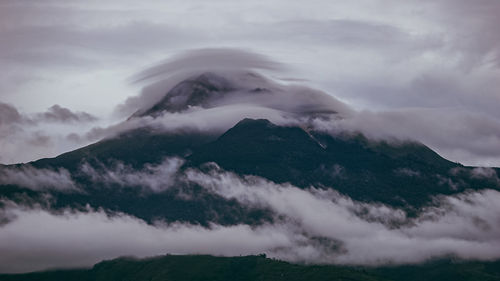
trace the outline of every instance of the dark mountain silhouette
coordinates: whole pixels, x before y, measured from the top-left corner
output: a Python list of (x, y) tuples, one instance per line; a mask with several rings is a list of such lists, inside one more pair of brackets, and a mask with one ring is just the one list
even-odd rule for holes
[[(159, 164), (167, 157), (181, 157), (186, 159), (180, 171), (191, 168), (200, 169), (207, 163), (214, 162), (223, 169), (242, 175), (255, 175), (277, 183), (289, 183), (302, 188), (332, 188), (356, 200), (367, 202), (379, 202), (411, 211), (429, 203), (432, 196), (443, 194), (455, 194), (468, 189), (492, 188), (499, 189), (499, 183), (493, 179), (472, 176), (472, 168), (448, 161), (421, 143), (407, 141), (403, 142), (374, 141), (366, 138), (361, 133), (332, 135), (318, 131), (306, 126), (278, 126), (265, 119), (244, 119), (222, 134), (184, 130), (161, 132), (146, 127), (123, 132), (119, 135), (53, 158), (42, 159), (26, 164), (36, 168), (57, 169), (66, 168), (85, 193), (69, 193), (50, 191), (54, 199), (51, 203), (53, 208), (82, 208), (87, 204), (95, 208), (127, 213), (149, 221), (160, 218), (169, 221), (185, 221), (204, 224), (215, 222), (223, 224), (248, 223), (257, 223), (261, 220), (270, 220), (266, 210), (255, 210), (207, 192), (195, 185), (179, 181), (161, 193), (143, 193), (140, 186), (125, 188), (92, 181), (88, 175), (81, 173), (82, 165), (91, 165), (100, 171), (119, 162), (139, 170), (146, 165)], [(234, 82), (212, 73), (205, 73), (181, 82), (174, 87), (156, 104), (142, 113), (137, 112), (130, 118), (138, 118), (146, 115), (154, 117), (165, 111), (176, 112), (185, 110), (191, 106), (210, 107), (231, 95), (242, 95), (231, 91), (250, 88), (250, 95), (267, 95), (263, 78), (257, 76), (260, 87), (258, 91), (249, 86), (239, 87)], [(19, 202), (40, 202), (44, 192), (30, 190), (22, 186), (7, 185), (2, 188), (2, 197)], [(178, 197), (180, 189), (189, 189), (195, 196), (189, 200)]]
[[(88, 204), (93, 207), (128, 213), (148, 221), (159, 218), (169, 221), (186, 221), (205, 224), (211, 221), (223, 224), (232, 224), (240, 222), (253, 223), (266, 218), (266, 210), (251, 210), (236, 203), (206, 192), (201, 188), (181, 182), (161, 193), (141, 194), (141, 188), (110, 187), (90, 181), (89, 176), (78, 172), (84, 163), (94, 164), (97, 168), (109, 166), (119, 161), (136, 168), (142, 168), (145, 164), (158, 163), (167, 156), (181, 156), (187, 158), (180, 170), (203, 167), (205, 163), (214, 162), (224, 169), (238, 174), (259, 176), (278, 183), (289, 183), (304, 188), (312, 186), (323, 188), (333, 188), (354, 199), (366, 202), (379, 202), (412, 210), (429, 203), (432, 196), (440, 194), (455, 194), (468, 189), (490, 188), (499, 189), (498, 182), (485, 178), (476, 178), (465, 172), (473, 169), (444, 159), (424, 145), (412, 142), (393, 144), (386, 142), (373, 142), (360, 135), (331, 136), (320, 132), (306, 131), (302, 128), (277, 126), (266, 120), (245, 119), (219, 137), (205, 134), (158, 134), (143, 130), (134, 131), (113, 139), (106, 140), (50, 159), (42, 159), (29, 164), (35, 167), (56, 169), (65, 168), (72, 172), (74, 180), (84, 187), (86, 193), (66, 193), (52, 192), (55, 199), (52, 207), (60, 208), (84, 206)], [(3, 196), (15, 199), (22, 194), (28, 194), (37, 202), (39, 192), (30, 191), (25, 188), (11, 186), (3, 191)], [(189, 201), (177, 197), (179, 189), (190, 189), (196, 196)], [(460, 168), (462, 173), (450, 173), (455, 168)]]

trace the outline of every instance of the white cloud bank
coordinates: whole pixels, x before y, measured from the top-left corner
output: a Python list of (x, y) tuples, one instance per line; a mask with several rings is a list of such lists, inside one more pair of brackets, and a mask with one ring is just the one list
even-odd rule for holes
[(310, 188), (305, 190), (289, 185), (278, 185), (260, 178), (252, 177), (242, 178), (230, 173), (215, 170), (209, 173), (202, 173), (196, 170), (189, 170), (184, 176), (184, 180), (198, 183), (208, 191), (229, 199), (235, 199), (244, 205), (267, 208), (273, 211), (276, 221), (256, 226), (241, 225), (227, 226), (213, 225), (206, 227), (182, 223), (166, 224), (160, 221), (150, 225), (139, 219), (123, 214), (108, 215), (100, 210), (89, 210), (85, 213), (67, 210), (62, 214), (53, 214), (41, 209), (26, 209), (18, 206), (8, 207), (3, 211), (5, 217), (16, 218), (0, 227), (0, 272), (22, 272), (53, 267), (89, 266), (103, 259), (114, 258), (123, 255), (133, 255), (141, 257), (168, 253), (183, 254), (241, 255), (265, 253), (272, 257), (295, 262), (362, 265), (370, 265), (416, 263), (435, 258), (452, 256), (465, 259), (491, 260), (500, 258), (500, 191), (486, 190), (436, 198), (436, 204), (423, 210), (417, 218), (408, 218), (404, 211), (382, 205), (356, 202), (333, 191)]
[(500, 192), (491, 190), (438, 198), (440, 205), (424, 209), (417, 219), (407, 219), (402, 211), (389, 208), (382, 205), (361, 204), (334, 192), (313, 189), (304, 190), (291, 186), (274, 184), (258, 178), (242, 179), (230, 173), (201, 174), (197, 172), (190, 172), (187, 177), (224, 197), (236, 199), (245, 204), (268, 207), (286, 218), (287, 223), (292, 222), (309, 237), (321, 237), (341, 242), (343, 251), (331, 252), (321, 247), (305, 256), (300, 247), (292, 249), (285, 257), (292, 260), (309, 262), (376, 265), (387, 263), (412, 263), (421, 262), (432, 258), (450, 255), (466, 259), (491, 259), (500, 258)]
[(91, 128), (101, 121), (96, 117), (86, 112), (74, 111), (56, 104), (50, 107), (45, 111), (30, 114), (20, 111), (12, 105), (0, 102), (0, 163), (7, 164), (25, 162), (51, 156), (55, 156), (66, 151), (75, 149), (86, 143), (68, 136)]
[(70, 174), (66, 169), (60, 168), (58, 170), (44, 169), (39, 169), (28, 165), (24, 165), (19, 167), (14, 167), (10, 166), (6, 167), (0, 167), (0, 185), (15, 185), (37, 191), (46, 190), (53, 190), (65, 192), (73, 192), (79, 190), (76, 184), (72, 179)]
[(61, 215), (56, 215), (40, 210), (32, 210), (14, 209), (9, 211), (13, 215), (18, 216), (16, 220), (0, 227), (0, 272), (23, 272), (55, 267), (74, 267), (89, 266), (104, 259), (109, 259), (124, 255), (133, 255), (141, 257), (171, 253), (208, 253), (222, 255), (237, 255), (241, 253), (258, 253), (277, 246), (290, 246), (289, 238), (271, 228), (265, 228), (254, 229), (245, 225), (240, 225), (229, 227), (214, 226), (210, 228), (204, 228), (199, 226), (178, 224), (166, 225), (160, 223), (156, 225), (149, 225), (139, 219), (124, 215), (111, 218), (101, 211), (91, 211), (87, 213), (67, 212)]
[(162, 163), (155, 165), (146, 164), (142, 169), (138, 171), (129, 166), (122, 163), (117, 163), (112, 167), (100, 166), (97, 171), (91, 164), (85, 163), (81, 166), (80, 171), (84, 174), (90, 177), (91, 181), (106, 184), (116, 184), (123, 187), (136, 187), (143, 188), (145, 192), (160, 192), (164, 191), (170, 187), (175, 183), (175, 175), (184, 162), (184, 160), (179, 158), (167, 158)]

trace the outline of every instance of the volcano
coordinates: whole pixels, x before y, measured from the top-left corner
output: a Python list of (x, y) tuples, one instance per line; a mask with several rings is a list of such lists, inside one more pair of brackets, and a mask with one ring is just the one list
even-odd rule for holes
[[(24, 164), (8, 165), (0, 167), (2, 208), (6, 209), (13, 204), (60, 213), (69, 210), (83, 213), (101, 210), (110, 216), (117, 215), (131, 217), (154, 226), (159, 221), (165, 224), (195, 225), (204, 228), (245, 226), (252, 229), (275, 225), (291, 227), (300, 234), (307, 223), (293, 216), (295, 208), (306, 211), (313, 206), (300, 202), (287, 202), (290, 213), (282, 211), (282, 206), (273, 201), (262, 203), (256, 199), (264, 189), (271, 196), (293, 194), (331, 204), (364, 224), (375, 224), (389, 231), (403, 227), (407, 229), (420, 220), (425, 220), (431, 211), (443, 202), (436, 198), (459, 198), (469, 193), (500, 190), (500, 182), (497, 177), (498, 169), (465, 166), (445, 159), (424, 144), (409, 140), (374, 140), (357, 131), (327, 130), (323, 124), (332, 124), (354, 113), (348, 107), (328, 94), (301, 86), (281, 84), (254, 72), (243, 71), (230, 73), (208, 72), (197, 73), (179, 82), (159, 96), (155, 103), (139, 109), (123, 122), (112, 128), (106, 137), (95, 143), (53, 158), (42, 159)], [(311, 234), (306, 231), (301, 245), (322, 248), (315, 260), (332, 261), (350, 251), (341, 238)], [(52, 173), (68, 181), (73, 188), (60, 188), (61, 181), (39, 183), (35, 181)], [(291, 250), (277, 247), (269, 250), (289, 258)], [(4, 214), (0, 219), (7, 225), (16, 219)], [(32, 175), (32, 181), (21, 180), (19, 173)], [(370, 210), (392, 213), (386, 219)], [(490, 224), (479, 219), (476, 223), (483, 224), (488, 228)], [(294, 256), (291, 261), (302, 260)]]

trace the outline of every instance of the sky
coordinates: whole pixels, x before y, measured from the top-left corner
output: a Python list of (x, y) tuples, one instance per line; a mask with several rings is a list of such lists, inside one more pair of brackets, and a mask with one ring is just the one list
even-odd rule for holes
[(158, 63), (189, 50), (209, 48), (233, 48), (260, 54), (285, 66), (274, 78), (297, 82), (329, 93), (358, 112), (341, 124), (342, 128), (357, 129), (374, 138), (392, 137), (419, 140), (449, 159), (470, 165), (500, 166), (500, 36), (496, 30), (500, 23), (500, 2), (496, 0), (465, 0), (407, 1), (385, 0), (340, 1), (322, 0), (304, 2), (294, 1), (135, 1), (18, 1), (0, 0), (0, 11), (0, 163), (26, 162), (43, 157), (51, 157), (95, 141), (79, 137), (82, 133), (115, 124), (126, 118), (117, 111), (129, 98), (139, 94), (143, 85), (132, 81), (136, 74)]

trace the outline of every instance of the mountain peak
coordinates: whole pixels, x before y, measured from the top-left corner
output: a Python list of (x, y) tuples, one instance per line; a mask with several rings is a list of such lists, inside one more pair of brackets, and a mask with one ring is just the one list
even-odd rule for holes
[(249, 127), (253, 127), (270, 128), (275, 127), (277, 126), (269, 121), (270, 120), (264, 119), (260, 119), (244, 118), (236, 124), (233, 128), (233, 129), (238, 128), (243, 128), (247, 129)]
[(150, 116), (156, 117), (165, 111), (170, 112), (180, 112), (195, 106), (206, 107), (210, 107), (210, 103), (218, 99), (227, 93), (234, 89), (234, 87), (230, 81), (222, 76), (212, 72), (204, 72), (204, 73), (182, 81), (177, 84), (170, 90), (169, 90), (161, 100), (145, 111), (139, 111), (134, 114), (133, 117)]
[[(290, 84), (288, 85), (248, 70), (240, 71), (217, 71), (199, 72), (180, 82), (165, 92), (161, 90), (155, 94), (159, 99), (155, 104), (142, 108), (130, 117), (142, 117), (146, 116), (157, 117), (162, 115), (166, 112), (171, 113), (189, 113), (194, 111), (219, 107), (232, 107), (233, 111), (237, 111), (243, 108), (250, 110), (267, 112), (274, 111), (278, 114), (294, 117), (319, 118), (329, 119), (335, 116), (335, 118), (349, 116), (351, 112), (350, 108), (333, 97), (323, 92), (306, 87)], [(237, 121), (244, 117), (239, 114)], [(259, 117), (269, 117), (269, 113)], [(155, 90), (161, 89), (161, 84)], [(253, 116), (256, 114), (247, 114)]]

